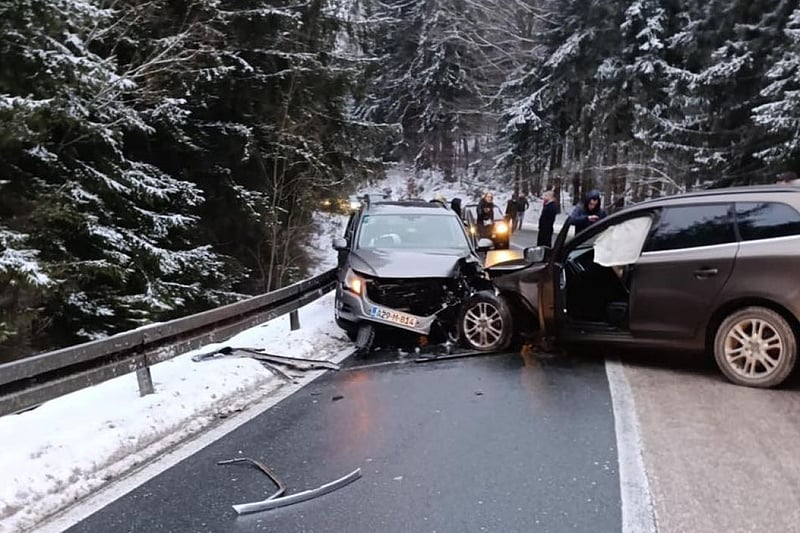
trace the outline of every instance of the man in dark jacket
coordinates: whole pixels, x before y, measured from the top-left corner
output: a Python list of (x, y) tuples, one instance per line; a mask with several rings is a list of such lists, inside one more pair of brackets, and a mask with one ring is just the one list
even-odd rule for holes
[(517, 210), (515, 219), (514, 230), (522, 229), (525, 211), (529, 208), (529, 203), (527, 198), (524, 193), (520, 193), (516, 203)]
[(546, 246), (551, 247), (554, 228), (554, 224), (556, 216), (560, 211), (560, 207), (558, 203), (555, 199), (555, 194), (551, 189), (543, 193), (542, 199), (544, 204), (538, 222), (538, 227), (537, 246)]
[(595, 222), (606, 217), (606, 213), (601, 207), (600, 192), (596, 190), (592, 190), (585, 198), (582, 203), (575, 207), (570, 216), (570, 221), (575, 227), (575, 234), (579, 233)]
[(512, 195), (508, 201), (506, 206), (505, 217), (509, 230), (515, 229), (516, 219), (518, 209), (517, 202), (513, 195)]
[(456, 212), (459, 216), (459, 217), (463, 219), (462, 204), (462, 200), (457, 197), (452, 199), (450, 205), (452, 210)]

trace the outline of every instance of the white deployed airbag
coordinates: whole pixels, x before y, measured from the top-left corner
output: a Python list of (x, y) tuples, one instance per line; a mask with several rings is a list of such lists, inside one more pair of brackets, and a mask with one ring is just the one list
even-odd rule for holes
[(631, 219), (609, 227), (596, 238), (594, 245), (594, 262), (605, 267), (628, 265), (636, 262), (640, 255), (652, 223), (650, 216)]

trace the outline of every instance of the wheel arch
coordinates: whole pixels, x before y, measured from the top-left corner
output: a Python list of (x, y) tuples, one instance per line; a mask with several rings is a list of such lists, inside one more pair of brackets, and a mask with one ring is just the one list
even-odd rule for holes
[(515, 330), (520, 331), (533, 332), (540, 329), (540, 319), (538, 309), (530, 304), (519, 292), (512, 290), (501, 290), (498, 291), (500, 296), (505, 299), (512, 311), (512, 318)]
[(725, 303), (715, 310), (706, 326), (705, 337), (705, 347), (706, 351), (713, 350), (715, 334), (717, 330), (726, 317), (735, 312), (748, 307), (755, 306), (767, 308), (780, 314), (789, 324), (795, 332), (796, 337), (800, 339), (800, 322), (796, 316), (786, 307), (777, 302), (766, 298), (752, 297), (743, 297)]

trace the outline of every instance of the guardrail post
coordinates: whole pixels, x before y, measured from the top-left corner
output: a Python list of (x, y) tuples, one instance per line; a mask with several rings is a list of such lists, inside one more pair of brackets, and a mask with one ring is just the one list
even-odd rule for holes
[(290, 312), (290, 327), (291, 331), (299, 330), (300, 326), (299, 315), (298, 310), (295, 310)]
[(154, 387), (151, 375), (150, 368), (146, 366), (146, 367), (136, 370), (137, 379), (139, 387), (140, 397), (143, 396), (154, 393)]

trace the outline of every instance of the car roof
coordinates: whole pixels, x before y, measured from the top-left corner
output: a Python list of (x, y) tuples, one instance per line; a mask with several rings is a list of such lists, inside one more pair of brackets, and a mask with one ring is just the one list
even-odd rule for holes
[(447, 215), (456, 216), (455, 212), (449, 209), (441, 203), (437, 202), (429, 202), (421, 200), (402, 200), (398, 201), (383, 201), (369, 204), (363, 212), (373, 214), (415, 214), (438, 215)]
[(648, 200), (634, 205), (636, 207), (691, 204), (709, 200), (734, 201), (738, 199), (737, 196), (752, 194), (800, 194), (800, 188), (791, 186), (769, 185), (760, 185), (758, 186), (746, 186), (726, 188), (702, 190)]

